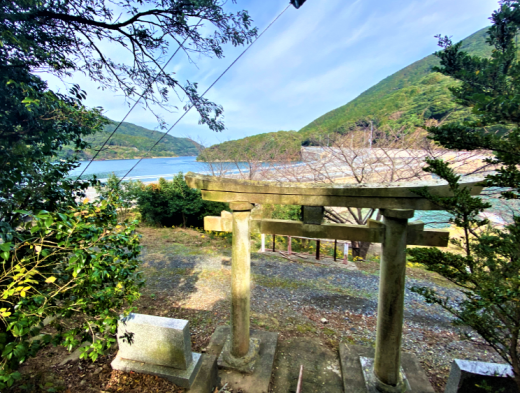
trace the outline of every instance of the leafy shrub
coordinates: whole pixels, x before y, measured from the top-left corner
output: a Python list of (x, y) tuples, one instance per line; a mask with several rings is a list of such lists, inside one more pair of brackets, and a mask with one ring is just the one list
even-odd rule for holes
[[(56, 212), (41, 211), (35, 214), (25, 211), (18, 212), (27, 218), (16, 233), (1, 231), (0, 256), (0, 353), (0, 389), (11, 385), (21, 376), (15, 369), (29, 357), (36, 355), (39, 349), (49, 343), (60, 344), (71, 350), (87, 340), (91, 343), (83, 348), (82, 358), (89, 356), (93, 361), (114, 343), (120, 309), (138, 299), (142, 282), (139, 270), (139, 237), (135, 232), (136, 222), (117, 222), (118, 196), (112, 194), (106, 199), (92, 203), (87, 202)], [(44, 319), (49, 317), (55, 318), (51, 324), (55, 333), (41, 333)]]
[[(118, 222), (117, 213), (121, 203), (118, 193), (107, 192), (103, 201), (81, 204), (85, 188), (97, 184), (95, 180), (86, 181), (68, 177), (69, 172), (79, 165), (74, 155), (57, 161), (56, 156), (65, 145), (72, 146), (75, 152), (87, 147), (83, 137), (99, 130), (105, 122), (99, 109), (90, 110), (82, 104), (85, 94), (75, 85), (68, 96), (54, 93), (47, 89), (46, 83), (23, 67), (8, 66), (0, 74), (0, 196), (0, 392), (12, 385), (20, 375), (16, 370), (27, 358), (37, 355), (39, 349), (50, 343), (66, 346), (70, 350), (88, 340), (92, 345), (84, 347), (82, 355), (94, 360), (114, 342), (119, 311), (138, 297), (141, 280), (138, 272), (139, 239), (134, 232), (136, 223)], [(54, 320), (52, 330), (42, 329), (43, 320)]]
[(262, 217), (270, 219), (293, 220), (298, 221), (302, 220), (301, 206), (297, 205), (278, 205), (266, 204), (262, 206)]
[(222, 210), (229, 210), (228, 205), (224, 203), (208, 201), (203, 200), (201, 194), (200, 190), (192, 189), (186, 184), (182, 173), (179, 173), (171, 182), (161, 178), (158, 184), (141, 185), (140, 191), (136, 191), (138, 208), (144, 221), (153, 224), (165, 226), (202, 227), (204, 216), (220, 216)]

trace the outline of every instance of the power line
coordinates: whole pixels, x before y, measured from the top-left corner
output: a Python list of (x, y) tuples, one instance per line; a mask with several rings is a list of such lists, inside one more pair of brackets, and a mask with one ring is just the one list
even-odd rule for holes
[[(259, 34), (259, 35), (219, 76), (206, 90), (199, 98), (203, 98), (208, 92), (227, 72), (252, 46), (253, 44), (257, 42), (264, 33), (279, 19), (292, 4), (290, 4)], [(157, 142), (149, 149), (143, 157), (139, 159), (131, 169), (119, 180), (118, 184), (122, 182), (148, 154), (152, 151), (154, 147), (164, 139), (169, 133), (186, 115), (192, 109), (194, 105), (191, 105), (171, 127), (164, 134)]]
[[(171, 61), (183, 46), (190, 36), (188, 35), (165, 64), (161, 67), (159, 72), (149, 84), (130, 109), (124, 117), (118, 124), (96, 153), (83, 170), (76, 180), (79, 180), (95, 159), (114, 135), (132, 111), (137, 105), (156, 81), (163, 72), (164, 74), (164, 70)], [(201, 23), (202, 19), (201, 18), (195, 27), (197, 27)]]

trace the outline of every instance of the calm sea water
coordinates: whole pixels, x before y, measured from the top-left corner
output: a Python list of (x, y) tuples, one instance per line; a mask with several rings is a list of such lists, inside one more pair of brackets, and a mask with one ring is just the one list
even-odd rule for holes
[[(195, 172), (206, 172), (205, 164), (197, 162), (195, 156), (189, 156), (187, 157), (164, 158), (144, 159), (136, 166), (136, 168), (125, 178), (129, 180), (141, 180), (147, 182), (156, 181), (160, 178), (171, 179), (180, 172), (186, 173), (190, 171)], [(105, 179), (112, 173), (119, 177), (124, 176), (130, 168), (134, 166), (138, 160), (134, 159), (131, 160), (118, 160), (96, 161), (92, 162), (83, 177), (95, 175), (101, 180)], [(81, 166), (70, 173), (71, 176), (78, 176), (83, 170), (87, 166), (88, 162), (84, 161)]]

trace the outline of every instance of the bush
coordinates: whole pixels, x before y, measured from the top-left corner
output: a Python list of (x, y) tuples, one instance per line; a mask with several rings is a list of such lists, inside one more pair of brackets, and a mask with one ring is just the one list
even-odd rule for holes
[(171, 182), (161, 178), (158, 184), (145, 185), (141, 184), (141, 190), (136, 192), (138, 208), (141, 214), (143, 220), (151, 224), (166, 226), (203, 227), (203, 220), (205, 216), (220, 216), (222, 210), (229, 210), (228, 205), (224, 203), (207, 201), (202, 199), (200, 190), (192, 189), (186, 184), (182, 173), (179, 173)]
[[(50, 343), (64, 345), (69, 351), (87, 341), (91, 343), (83, 348), (82, 358), (89, 356), (93, 361), (116, 341), (117, 324), (122, 307), (129, 305), (139, 297), (139, 289), (143, 283), (137, 270), (139, 266), (139, 237), (135, 232), (136, 222), (117, 222), (118, 196), (111, 195), (106, 199), (92, 203), (85, 202), (57, 212), (41, 211), (35, 214), (25, 211), (17, 212), (26, 217), (26, 222), (18, 227), (17, 232), (0, 232), (0, 318), (0, 389), (11, 386), (21, 376), (16, 370), (28, 357), (35, 356), (42, 347)], [(43, 320), (48, 317), (53, 317), (53, 333), (40, 334), (43, 326)]]

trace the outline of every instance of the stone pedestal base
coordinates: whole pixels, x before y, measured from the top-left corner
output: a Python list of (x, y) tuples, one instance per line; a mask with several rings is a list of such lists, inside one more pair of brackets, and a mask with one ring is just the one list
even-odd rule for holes
[(375, 376), (374, 371), (374, 358), (360, 357), (360, 361), (367, 390), (367, 393), (407, 393), (411, 392), (411, 389), (404, 373), (403, 369), (401, 367), (401, 371), (402, 381), (396, 386), (392, 386), (384, 384)]
[(225, 369), (231, 369), (239, 371), (247, 374), (251, 374), (254, 370), (255, 365), (258, 357), (260, 345), (260, 341), (256, 338), (250, 338), (249, 352), (243, 357), (237, 358), (231, 354), (231, 338), (232, 337), (228, 336), (221, 353), (218, 359), (218, 367)]
[[(268, 393), (276, 350), (277, 347), (278, 333), (251, 330), (250, 333), (252, 339), (258, 340), (259, 344), (258, 356), (252, 373), (248, 374), (232, 369), (219, 369), (219, 376), (221, 379), (221, 386), (228, 384), (228, 388), (238, 391), (242, 390), (248, 393)], [(215, 331), (207, 348), (207, 353), (220, 356), (230, 332), (230, 328), (225, 326), (220, 326)]]
[(111, 364), (113, 369), (128, 372), (132, 371), (134, 372), (158, 376), (164, 378), (181, 387), (190, 388), (198, 373), (201, 366), (201, 354), (192, 352), (193, 360), (186, 370), (182, 370), (164, 366), (146, 363), (139, 361), (135, 361), (121, 358), (118, 354)]
[[(367, 387), (360, 358), (374, 358), (374, 348), (358, 345), (347, 345), (340, 343), (340, 358), (343, 382), (345, 392), (354, 393), (364, 393), (371, 392)], [(419, 362), (415, 356), (407, 353), (402, 353), (401, 356), (402, 369), (405, 374), (411, 393), (435, 393), (430, 384), (428, 379), (421, 367)]]

